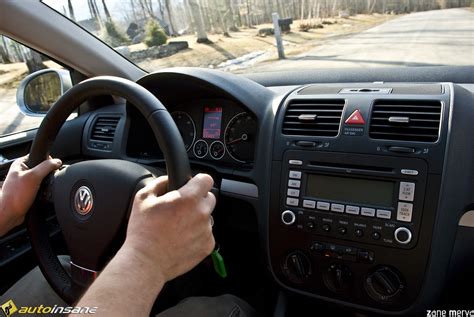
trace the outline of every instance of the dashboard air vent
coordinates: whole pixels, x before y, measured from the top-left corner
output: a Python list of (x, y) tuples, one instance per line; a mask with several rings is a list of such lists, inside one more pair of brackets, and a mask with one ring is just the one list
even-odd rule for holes
[(370, 124), (369, 134), (371, 138), (378, 139), (426, 142), (436, 142), (438, 138), (441, 115), (441, 103), (437, 101), (403, 100), (379, 100), (374, 103)]
[(117, 126), (121, 118), (117, 116), (99, 116), (95, 121), (92, 128), (91, 135), (90, 139), (100, 141), (113, 142), (113, 141)]
[(341, 99), (333, 100), (335, 99), (325, 100), (295, 100), (291, 101), (287, 108), (284, 119), (282, 132), (286, 135), (311, 136), (323, 136), (330, 137), (337, 136), (339, 129), (340, 123), (345, 101)]

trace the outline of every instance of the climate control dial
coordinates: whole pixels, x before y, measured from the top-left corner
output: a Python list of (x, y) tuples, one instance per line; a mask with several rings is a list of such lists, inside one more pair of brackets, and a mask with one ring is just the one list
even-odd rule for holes
[(296, 217), (293, 211), (289, 210), (285, 210), (281, 215), (281, 219), (284, 224), (288, 226), (292, 225), (295, 222), (296, 218)]

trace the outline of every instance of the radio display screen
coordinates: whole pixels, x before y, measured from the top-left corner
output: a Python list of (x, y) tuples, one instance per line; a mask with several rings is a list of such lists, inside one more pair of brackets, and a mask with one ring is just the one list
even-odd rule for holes
[(395, 186), (395, 182), (363, 179), (313, 174), (308, 174), (306, 190), (306, 195), (314, 198), (332, 200), (364, 205), (364, 204), (388, 207), (393, 207), (393, 198)]

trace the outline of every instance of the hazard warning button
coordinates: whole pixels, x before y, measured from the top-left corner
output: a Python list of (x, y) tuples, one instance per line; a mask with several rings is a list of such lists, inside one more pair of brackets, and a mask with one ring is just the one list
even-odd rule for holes
[(365, 121), (362, 115), (358, 109), (357, 109), (346, 119), (345, 124), (348, 124), (361, 125), (365, 124)]

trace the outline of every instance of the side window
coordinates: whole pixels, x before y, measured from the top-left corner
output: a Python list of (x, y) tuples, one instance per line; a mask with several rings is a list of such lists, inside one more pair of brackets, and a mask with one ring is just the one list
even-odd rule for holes
[[(61, 85), (58, 78), (55, 74), (62, 72), (62, 66), (52, 61), (45, 56), (5, 36), (0, 35), (0, 138), (6, 135), (32, 129), (37, 128), (43, 119), (40, 111), (36, 115), (33, 111), (38, 110), (47, 111), (49, 105), (55, 102), (60, 95)], [(19, 99), (25, 104), (32, 105), (30, 111), (29, 115), (24, 106), (21, 110), (17, 101), (17, 92), (23, 80), (29, 75), (47, 69), (53, 69), (59, 71), (44, 71), (44, 75), (31, 80), (27, 87), (23, 87), (25, 91)]]

